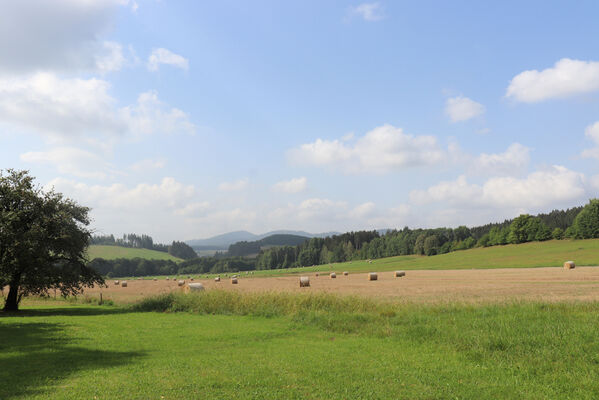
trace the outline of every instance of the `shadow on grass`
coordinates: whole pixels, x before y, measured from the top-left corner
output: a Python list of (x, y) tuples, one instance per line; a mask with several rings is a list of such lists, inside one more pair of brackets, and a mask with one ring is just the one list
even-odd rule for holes
[(65, 306), (61, 307), (36, 308), (28, 309), (22, 309), (16, 312), (10, 312), (0, 311), (0, 320), (4, 317), (22, 317), (67, 316), (88, 316), (109, 315), (130, 313), (131, 311), (126, 308), (114, 307), (93, 306), (85, 307), (74, 307)]
[[(7, 324), (0, 321), (0, 399), (9, 399), (19, 397), (27, 397), (46, 392), (51, 392), (54, 386), (59, 385), (72, 374), (82, 370), (98, 370), (128, 364), (145, 355), (140, 352), (132, 352), (110, 351), (91, 349), (73, 345), (73, 339), (66, 334), (64, 325), (55, 323), (15, 323)], [(45, 315), (54, 315), (51, 308)], [(38, 312), (40, 310), (26, 310)]]

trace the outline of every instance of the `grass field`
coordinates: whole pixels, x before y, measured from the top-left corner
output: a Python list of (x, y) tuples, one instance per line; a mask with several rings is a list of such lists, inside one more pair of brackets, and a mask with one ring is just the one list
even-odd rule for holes
[(139, 258), (151, 260), (171, 260), (176, 262), (182, 260), (167, 253), (147, 249), (127, 248), (118, 246), (98, 245), (91, 245), (88, 249), (88, 257), (90, 260), (96, 258), (103, 258), (109, 260), (120, 258)]
[(565, 260), (575, 260), (577, 266), (599, 266), (599, 239), (589, 239), (587, 240), (555, 240), (514, 245), (496, 246), (484, 248), (477, 248), (428, 257), (424, 256), (403, 256), (391, 257), (373, 260), (369, 263), (363, 260), (341, 263), (328, 264), (309, 267), (260, 271), (256, 271), (254, 275), (259, 276), (275, 276), (283, 274), (296, 274), (308, 272), (344, 271), (355, 272), (406, 270), (434, 270), (467, 269), (518, 268), (545, 267), (555, 267), (562, 266)]
[(201, 398), (274, 399), (458, 399), (560, 398), (594, 399), (599, 391), (599, 327), (599, 303), (559, 304), (519, 303), (478, 306), (459, 305), (431, 306), (376, 302), (357, 298), (321, 295), (260, 294), (243, 295), (230, 292), (210, 291), (196, 296), (172, 295), (148, 300), (132, 308), (77, 306), (54, 304), (24, 310), (20, 316), (0, 314), (0, 399), (193, 399)]

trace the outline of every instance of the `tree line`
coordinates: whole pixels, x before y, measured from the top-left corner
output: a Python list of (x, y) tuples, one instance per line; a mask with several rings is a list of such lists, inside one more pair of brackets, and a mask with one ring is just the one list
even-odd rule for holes
[(418, 255), (431, 256), (478, 247), (523, 243), (533, 241), (572, 239), (599, 238), (599, 199), (590, 201), (585, 207), (577, 207), (565, 210), (555, 210), (549, 213), (534, 216), (523, 214), (511, 220), (469, 228), (465, 226), (454, 228), (412, 229), (406, 227), (400, 230), (391, 230), (382, 235), (376, 231), (364, 231), (350, 232), (325, 238), (312, 238), (296, 246), (280, 246), (260, 251), (257, 258), (216, 256), (189, 259), (178, 263), (165, 260), (123, 259), (111, 260), (95, 259), (88, 264), (103, 275), (109, 277), (217, 273), (299, 267), (356, 260), (372, 259), (402, 255)]
[(95, 258), (88, 263), (88, 267), (90, 267), (100, 274), (109, 278), (116, 277), (138, 277), (160, 275), (182, 275), (216, 273), (222, 273), (255, 270), (255, 259), (251, 259), (239, 257), (235, 257), (224, 259), (212, 257), (202, 257), (184, 261), (178, 263), (171, 260), (152, 260), (137, 258), (130, 259), (122, 258), (112, 260), (108, 260), (101, 258)]
[(391, 230), (380, 236), (376, 231), (352, 232), (323, 239), (313, 238), (298, 246), (284, 246), (261, 251), (256, 262), (256, 269), (266, 269), (289, 268), (354, 260), (372, 259), (403, 255), (423, 255), (430, 256), (477, 247), (481, 247), (568, 238), (590, 238), (599, 237), (599, 200), (591, 200), (587, 206), (555, 211), (535, 216), (524, 214), (514, 219), (471, 228), (464, 226), (453, 228), (413, 229), (406, 227), (400, 230)]

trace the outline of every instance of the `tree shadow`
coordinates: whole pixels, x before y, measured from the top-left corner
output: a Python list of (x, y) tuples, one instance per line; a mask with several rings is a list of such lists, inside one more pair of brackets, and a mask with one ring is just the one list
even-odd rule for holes
[(26, 323), (0, 323), (0, 399), (21, 398), (32, 396), (48, 391), (51, 387), (58, 384), (77, 371), (89, 369), (96, 370), (128, 364), (143, 356), (144, 352), (129, 352), (97, 350), (73, 345), (73, 339), (67, 336), (64, 329), (65, 324), (49, 323)]
[(39, 317), (62, 316), (92, 316), (105, 315), (124, 314), (132, 312), (132, 311), (126, 308), (116, 307), (94, 306), (88, 307), (75, 307), (71, 308), (65, 307), (54, 307), (30, 309), (24, 309), (14, 312), (9, 312), (0, 310), (0, 319), (4, 317)]

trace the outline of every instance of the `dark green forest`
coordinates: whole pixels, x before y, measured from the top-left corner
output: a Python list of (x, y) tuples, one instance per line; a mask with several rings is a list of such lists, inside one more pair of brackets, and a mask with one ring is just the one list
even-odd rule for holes
[(325, 238), (312, 238), (294, 246), (278, 246), (259, 251), (258, 257), (233, 257), (227, 256), (194, 258), (178, 263), (170, 261), (158, 261), (135, 259), (129, 260), (121, 259), (112, 261), (99, 259), (92, 260), (90, 264), (103, 275), (112, 276), (132, 276), (217, 273), (299, 267), (354, 260), (373, 259), (402, 255), (418, 255), (431, 256), (478, 247), (482, 247), (550, 240), (599, 238), (599, 200), (593, 199), (586, 206), (562, 210), (555, 210), (549, 213), (534, 216), (523, 214), (511, 220), (470, 228), (463, 226), (455, 228), (411, 229), (407, 227), (400, 230), (391, 230), (383, 234), (373, 231), (350, 232)]

